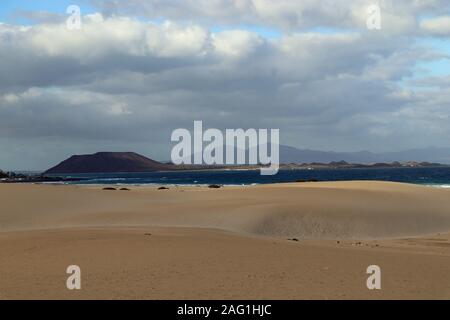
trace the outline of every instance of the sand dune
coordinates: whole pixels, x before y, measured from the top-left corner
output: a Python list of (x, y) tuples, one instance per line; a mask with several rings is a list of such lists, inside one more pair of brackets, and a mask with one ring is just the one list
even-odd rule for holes
[[(132, 191), (104, 191), (101, 186), (0, 185), (0, 299), (307, 299), (450, 299), (450, 191), (396, 183), (374, 182), (341, 182), (337, 183), (302, 183), (216, 189), (198, 188), (173, 188), (159, 191), (154, 187), (131, 187)], [(74, 264), (82, 269), (82, 291), (70, 291), (65, 287), (67, 266)], [(374, 264), (380, 266), (382, 273), (382, 290), (368, 290), (366, 286), (366, 267)]]
[(404, 184), (383, 182), (333, 182), (327, 183), (305, 183), (270, 185), (246, 187), (229, 187), (217, 190), (192, 187), (159, 191), (151, 187), (135, 187), (130, 191), (104, 191), (100, 186), (90, 187), (42, 185), (0, 185), (0, 199), (2, 206), (0, 217), (0, 231), (73, 227), (114, 226), (173, 226), (213, 228), (253, 235), (280, 237), (298, 237), (306, 239), (367, 239), (409, 237), (450, 231), (450, 191)]
[[(427, 239), (409, 239), (369, 242), (341, 241), (339, 245), (334, 241), (304, 240), (297, 242), (280, 239), (253, 237), (245, 237), (215, 230), (194, 228), (84, 228), (0, 233), (0, 299), (219, 299), (450, 299), (449, 275), (450, 271), (450, 236), (437, 236)], [(82, 273), (82, 291), (70, 291), (65, 288), (67, 266), (75, 264), (81, 267)], [(366, 286), (366, 268), (373, 264), (380, 266), (382, 273), (382, 290), (368, 290)]]

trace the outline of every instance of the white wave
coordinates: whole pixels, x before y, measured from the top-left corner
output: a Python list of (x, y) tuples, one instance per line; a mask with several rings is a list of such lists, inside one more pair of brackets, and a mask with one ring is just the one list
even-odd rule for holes
[(427, 184), (426, 186), (437, 188), (450, 188), (450, 184)]

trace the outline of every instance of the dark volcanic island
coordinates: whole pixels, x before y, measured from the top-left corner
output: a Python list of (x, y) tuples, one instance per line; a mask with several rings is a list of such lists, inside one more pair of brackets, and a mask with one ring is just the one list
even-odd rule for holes
[(98, 152), (98, 153), (87, 155), (75, 155), (71, 157), (45, 172), (45, 174), (64, 174), (87, 173), (109, 173), (132, 172), (149, 172), (170, 170), (174, 170), (174, 165), (161, 163), (148, 158), (133, 152)]

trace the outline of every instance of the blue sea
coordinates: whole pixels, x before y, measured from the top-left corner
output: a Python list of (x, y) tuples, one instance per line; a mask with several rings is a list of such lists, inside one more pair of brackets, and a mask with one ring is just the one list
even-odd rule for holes
[(385, 169), (375, 168), (353, 169), (321, 169), (307, 170), (303, 169), (285, 170), (280, 170), (278, 174), (273, 176), (261, 176), (259, 170), (225, 170), (203, 171), (164, 172), (136, 173), (72, 174), (65, 177), (81, 178), (81, 181), (69, 182), (69, 184), (116, 184), (120, 185), (124, 184), (135, 185), (207, 185), (211, 184), (228, 185), (247, 185), (277, 183), (293, 182), (299, 180), (339, 181), (348, 180), (375, 180), (401, 182), (417, 184), (445, 188), (450, 188), (450, 168), (387, 168)]

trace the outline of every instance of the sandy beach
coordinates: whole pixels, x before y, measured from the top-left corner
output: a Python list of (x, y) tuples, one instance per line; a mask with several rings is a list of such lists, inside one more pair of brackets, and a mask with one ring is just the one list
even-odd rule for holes
[[(0, 299), (273, 299), (450, 299), (450, 190), (396, 183), (355, 181), (351, 182), (295, 183), (214, 189), (203, 187), (172, 187), (168, 190), (159, 190), (155, 187), (128, 186), (129, 191), (107, 191), (98, 186), (37, 185), (27, 184), (0, 184)], [(77, 264), (82, 269), (82, 289), (71, 291), (66, 288), (66, 267)], [(368, 290), (366, 286), (366, 267), (377, 264), (382, 269), (382, 290)]]

